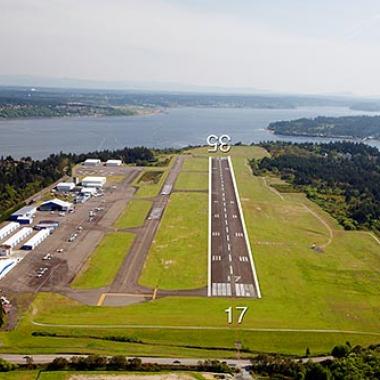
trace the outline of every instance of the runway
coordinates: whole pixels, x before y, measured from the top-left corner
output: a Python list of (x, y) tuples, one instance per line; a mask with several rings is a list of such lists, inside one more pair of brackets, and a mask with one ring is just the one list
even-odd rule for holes
[(209, 167), (209, 269), (208, 296), (261, 298), (261, 294), (251, 250), (243, 216), (232, 164), (231, 157), (210, 158)]

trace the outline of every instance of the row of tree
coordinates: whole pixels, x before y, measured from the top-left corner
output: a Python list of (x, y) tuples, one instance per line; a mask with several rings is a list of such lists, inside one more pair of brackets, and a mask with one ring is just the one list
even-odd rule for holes
[(366, 145), (349, 142), (337, 142), (326, 144), (314, 144), (310, 143), (298, 144), (278, 142), (262, 144), (270, 153), (272, 157), (266, 157), (259, 161), (253, 159), (250, 164), (254, 174), (261, 175), (273, 173), (292, 184), (294, 188), (304, 191), (308, 197), (315, 201), (334, 216), (347, 229), (365, 228), (380, 231), (380, 152), (375, 148)]
[(276, 379), (318, 380), (372, 380), (380, 378), (380, 345), (374, 345), (364, 349), (360, 346), (351, 347), (349, 343), (337, 346), (331, 352), (333, 359), (326, 359), (320, 363), (316, 363), (311, 361), (305, 362), (295, 360), (291, 358), (277, 355), (259, 355), (251, 360), (252, 364), (252, 372), (261, 376)]
[[(153, 372), (166, 371), (196, 371), (222, 373), (231, 373), (235, 371), (224, 362), (217, 360), (210, 360), (200, 361), (195, 365), (188, 365), (179, 363), (170, 364), (143, 363), (140, 358), (128, 358), (123, 355), (118, 355), (110, 357), (95, 355), (91, 355), (87, 356), (74, 356), (69, 359), (62, 357), (57, 357), (44, 368), (48, 371), (70, 370), (75, 371), (133, 371)], [(35, 367), (33, 363), (29, 363), (28, 367)]]

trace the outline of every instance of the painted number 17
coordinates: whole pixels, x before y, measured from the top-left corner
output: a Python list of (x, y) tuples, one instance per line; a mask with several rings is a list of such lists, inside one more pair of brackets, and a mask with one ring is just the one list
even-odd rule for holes
[(227, 315), (227, 322), (228, 324), (232, 324), (234, 321), (234, 309), (239, 313), (237, 321), (238, 324), (241, 324), (248, 309), (248, 307), (244, 306), (236, 306), (235, 308), (231, 307), (230, 307), (224, 310)]

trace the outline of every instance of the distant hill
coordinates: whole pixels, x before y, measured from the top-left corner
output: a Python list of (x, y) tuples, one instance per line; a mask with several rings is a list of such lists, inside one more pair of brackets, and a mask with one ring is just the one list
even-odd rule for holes
[(270, 123), (267, 129), (274, 131), (276, 135), (299, 136), (318, 137), (341, 138), (379, 139), (380, 139), (380, 116), (357, 116), (329, 117), (320, 116), (315, 118), (304, 118), (288, 121), (281, 121)]

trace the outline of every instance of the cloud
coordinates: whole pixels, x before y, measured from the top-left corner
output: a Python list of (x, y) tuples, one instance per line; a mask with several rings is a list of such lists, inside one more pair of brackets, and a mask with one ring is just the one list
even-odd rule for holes
[[(289, 18), (287, 25), (276, 13), (266, 9), (244, 6), (245, 2), (238, 1), (233, 12), (215, 2), (197, 2), (195, 7), (191, 2), (152, 0), (0, 0), (0, 44), (3, 48), (0, 64), (0, 74), (25, 74), (108, 80), (159, 81), (218, 86), (255, 87), (283, 91), (308, 92), (347, 91), (375, 93), (380, 86), (380, 80), (377, 75), (377, 67), (380, 62), (380, 54), (371, 41), (356, 38), (352, 41), (338, 30), (329, 29), (329, 39), (324, 35), (303, 30), (297, 19), (306, 14), (280, 15)], [(313, 13), (313, 31), (320, 24), (320, 29), (324, 27), (322, 14)], [(325, 19), (330, 23), (335, 16), (326, 14)], [(351, 14), (346, 21), (350, 24)]]

